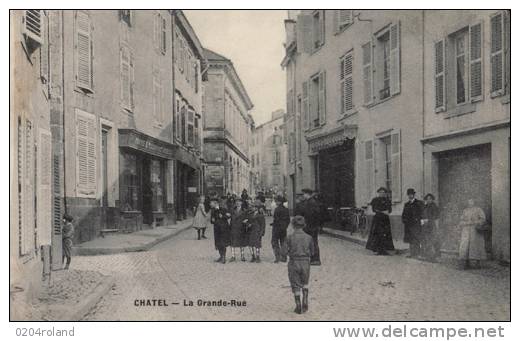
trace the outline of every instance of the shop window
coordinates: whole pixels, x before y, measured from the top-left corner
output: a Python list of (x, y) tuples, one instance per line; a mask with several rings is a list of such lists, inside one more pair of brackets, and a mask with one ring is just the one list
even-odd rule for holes
[(140, 188), (138, 160), (136, 155), (128, 153), (121, 153), (121, 164), (122, 174), (120, 187), (121, 189), (121, 207), (122, 211), (140, 211), (140, 204), (139, 200), (141, 188)]
[(164, 202), (165, 198), (164, 193), (164, 182), (163, 169), (161, 161), (157, 160), (151, 160), (150, 168), (150, 176), (151, 174), (150, 182), (152, 190), (153, 195), (152, 196), (152, 208), (154, 212), (164, 212)]

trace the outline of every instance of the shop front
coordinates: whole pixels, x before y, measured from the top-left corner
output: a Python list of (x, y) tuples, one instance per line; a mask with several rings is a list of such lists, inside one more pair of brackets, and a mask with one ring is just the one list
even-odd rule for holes
[(120, 229), (133, 230), (149, 227), (164, 225), (173, 220), (173, 205), (168, 203), (167, 191), (168, 187), (169, 161), (173, 159), (174, 149), (169, 143), (156, 139), (134, 130), (121, 129), (119, 133), (120, 161), (120, 174), (119, 183), (120, 193), (119, 197), (120, 219)]

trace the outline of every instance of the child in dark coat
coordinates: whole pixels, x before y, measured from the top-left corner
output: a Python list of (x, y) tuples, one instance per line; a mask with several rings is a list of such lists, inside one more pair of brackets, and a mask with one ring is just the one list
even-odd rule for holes
[[(62, 229), (62, 263), (65, 264), (64, 270), (67, 270), (70, 266), (72, 254), (73, 238), (74, 234), (73, 217), (68, 214), (64, 214), (63, 218), (64, 222), (64, 225)], [(64, 263), (66, 258), (66, 264)]]
[[(314, 246), (312, 238), (302, 230), (305, 225), (305, 219), (301, 216), (295, 216), (292, 221), (294, 231), (287, 239), (287, 245), (289, 258), (288, 267), (288, 275), (292, 291), (294, 295), (296, 307), (294, 311), (299, 314), (308, 310), (308, 297), (309, 291), (308, 286), (310, 274), (310, 261)], [(303, 293), (303, 300), (301, 297)]]

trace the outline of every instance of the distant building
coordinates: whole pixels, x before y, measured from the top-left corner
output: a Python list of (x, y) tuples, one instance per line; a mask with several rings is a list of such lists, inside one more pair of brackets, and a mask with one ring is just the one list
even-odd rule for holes
[(251, 149), (251, 155), (253, 172), (256, 176), (255, 191), (259, 191), (277, 193), (284, 193), (287, 185), (286, 170), (287, 165), (286, 160), (287, 153), (284, 141), (284, 122), (285, 110), (278, 110), (272, 113), (271, 120), (256, 127), (253, 133), (253, 141)]
[(243, 189), (251, 190), (250, 154), (249, 150), (254, 122), (249, 112), (254, 107), (230, 59), (205, 48), (204, 53), (208, 62), (207, 81), (204, 85), (204, 119), (203, 123), (204, 133), (205, 185), (205, 192), (221, 195), (228, 193), (240, 194)]

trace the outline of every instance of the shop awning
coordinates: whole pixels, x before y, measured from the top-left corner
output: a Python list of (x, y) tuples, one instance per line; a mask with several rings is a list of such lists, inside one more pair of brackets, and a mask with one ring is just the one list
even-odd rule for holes
[(309, 145), (309, 151), (313, 153), (317, 153), (321, 150), (341, 145), (348, 139), (351, 140), (357, 137), (357, 125), (344, 125), (327, 132), (306, 137)]
[(134, 129), (118, 129), (119, 137), (119, 147), (132, 149), (138, 151), (158, 157), (166, 159), (173, 159), (175, 155), (175, 147), (174, 145), (143, 133)]

